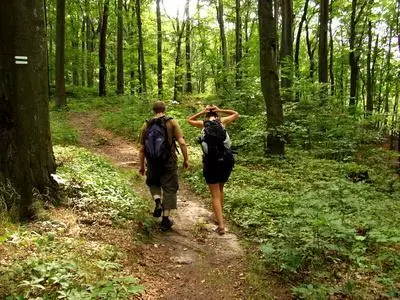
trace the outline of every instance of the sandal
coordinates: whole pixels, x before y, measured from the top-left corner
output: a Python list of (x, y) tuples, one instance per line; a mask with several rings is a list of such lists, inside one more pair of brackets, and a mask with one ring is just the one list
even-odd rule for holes
[(217, 227), (213, 229), (213, 231), (220, 235), (224, 235), (225, 233), (225, 228), (222, 228), (218, 226)]

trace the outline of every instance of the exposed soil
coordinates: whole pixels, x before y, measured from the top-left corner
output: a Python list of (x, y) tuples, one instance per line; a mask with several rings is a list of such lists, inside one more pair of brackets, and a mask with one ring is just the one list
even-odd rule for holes
[[(150, 242), (133, 245), (132, 232), (122, 229), (117, 232), (113, 232), (112, 228), (91, 228), (91, 236), (96, 236), (100, 239), (108, 239), (112, 236), (112, 242), (118, 245), (126, 251), (134, 252), (129, 257), (133, 275), (139, 279), (146, 290), (139, 299), (246, 299), (253, 298), (254, 292), (246, 284), (246, 259), (245, 252), (241, 246), (236, 235), (228, 231), (225, 235), (220, 236), (211, 230), (214, 226), (212, 214), (206, 204), (206, 200), (194, 194), (186, 184), (180, 183), (181, 187), (178, 193), (178, 208), (173, 214), (174, 223), (173, 230), (167, 232), (155, 231)], [(81, 145), (105, 156), (116, 165), (127, 168), (138, 168), (138, 149), (135, 144), (108, 131), (95, 126), (97, 115), (93, 113), (72, 113), (70, 120), (71, 124), (80, 131), (80, 141)], [(272, 298), (287, 299), (291, 297), (282, 289), (276, 287), (271, 290)], [(137, 191), (143, 197), (151, 200), (143, 179), (142, 183)], [(84, 224), (81, 229), (74, 229), (84, 235)]]

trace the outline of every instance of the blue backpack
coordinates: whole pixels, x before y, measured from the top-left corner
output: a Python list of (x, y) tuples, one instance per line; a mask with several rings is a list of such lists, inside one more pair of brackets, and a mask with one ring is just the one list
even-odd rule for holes
[(160, 117), (162, 118), (157, 118), (147, 121), (147, 129), (145, 133), (145, 156), (148, 162), (155, 164), (162, 164), (166, 163), (169, 159), (171, 155), (172, 148), (168, 140), (168, 135), (166, 126), (166, 122), (172, 119), (172, 117)]

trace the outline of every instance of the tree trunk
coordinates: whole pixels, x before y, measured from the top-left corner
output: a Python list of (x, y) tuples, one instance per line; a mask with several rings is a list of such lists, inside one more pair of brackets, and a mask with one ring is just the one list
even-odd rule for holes
[(236, 0), (235, 10), (236, 12), (236, 18), (235, 35), (236, 39), (234, 40), (236, 41), (235, 46), (235, 52), (236, 74), (236, 88), (240, 88), (241, 83), (242, 79), (242, 61), (241, 63), (242, 57), (242, 26), (241, 13), (241, 9), (240, 0)]
[(86, 17), (84, 17), (82, 18), (81, 29), (81, 54), (80, 58), (81, 76), (81, 86), (85, 86), (85, 76), (86, 72), (85, 67), (86, 66), (85, 61), (85, 33)]
[(334, 58), (333, 54), (334, 48), (334, 42), (332, 28), (332, 2), (330, 5), (329, 12), (330, 10), (329, 27), (329, 34), (330, 38), (329, 43), (330, 50), (329, 57), (329, 70), (330, 84), (330, 88), (331, 96), (334, 96), (335, 94), (335, 86), (334, 67), (334, 62), (333, 64)]
[(283, 124), (283, 115), (282, 102), (280, 96), (278, 70), (276, 60), (277, 49), (276, 48), (276, 30), (274, 17), (272, 0), (258, 0), (259, 29), (260, 49), (260, 64), (261, 86), (262, 91), (266, 105), (267, 117), (267, 126), (268, 132), (266, 144), (266, 154), (284, 154), (284, 143), (278, 132), (278, 127)]
[(303, 12), (301, 19), (299, 23), (296, 40), (295, 47), (294, 64), (295, 62), (296, 73), (298, 73), (299, 67), (299, 55), (300, 49), (301, 35), (304, 22), (306, 21), (308, 8), (309, 2), (309, 0), (305, 0)]
[[(93, 87), (94, 83), (94, 71), (92, 54), (94, 51), (94, 43), (95, 35), (93, 25), (89, 16), (88, 14), (86, 17), (86, 42), (87, 54), (86, 56), (87, 84), (88, 87)], [(87, 0), (85, 2), (85, 8), (87, 15), (89, 10), (89, 6)]]
[(179, 96), (182, 92), (183, 91), (182, 86), (182, 81), (181, 60), (181, 48), (182, 38), (185, 27), (185, 22), (182, 22), (182, 26), (181, 27), (180, 22), (178, 17), (177, 15), (176, 22), (177, 37), (176, 48), (175, 66), (174, 87), (174, 92), (173, 99), (174, 101), (178, 101)]
[(65, 0), (57, 0), (57, 16), (56, 39), (56, 106), (60, 109), (66, 106), (65, 87), (65, 79), (64, 75), (65, 63)]
[(100, 33), (99, 50), (99, 96), (103, 97), (106, 96), (106, 77), (107, 73), (106, 64), (106, 46), (107, 28), (108, 24), (109, 4), (109, 0), (105, 0), (103, 10), (101, 25)]
[(393, 33), (392, 28), (390, 28), (388, 40), (388, 49), (386, 59), (386, 78), (384, 100), (384, 107), (385, 119), (384, 123), (386, 126), (389, 112), (389, 98), (391, 79), (391, 43), (392, 35)]
[(293, 56), (293, 4), (292, 0), (281, 0), (282, 8), (282, 28), (281, 41), (280, 54), (281, 76), (281, 86), (283, 90), (282, 94), (284, 101), (293, 101), (293, 95), (290, 89), (291, 89), (293, 80), (292, 79), (293, 74), (292, 70)]
[(146, 77), (145, 62), (144, 55), (143, 36), (142, 31), (141, 10), (141, 4), (140, 0), (136, 0), (136, 16), (138, 31), (138, 53), (140, 68), (139, 76), (140, 84), (140, 89), (142, 93), (146, 93), (147, 92), (146, 81)]
[[(52, 148), (50, 133), (48, 105), (48, 97), (47, 40), (43, 0), (15, 1), (0, 1), (0, 143), (0, 185), (6, 199), (7, 208), (14, 210), (16, 219), (26, 219), (32, 216), (33, 211), (31, 207), (33, 196), (32, 191), (35, 187), (39, 192), (46, 193), (55, 186), (49, 174), (55, 173), (55, 163)], [(20, 198), (14, 193), (13, 189), (19, 194)]]
[(123, 57), (123, 4), (122, 0), (118, 0), (118, 9), (117, 14), (118, 12), (117, 23), (118, 21), (117, 30), (117, 90), (117, 94), (124, 94), (124, 78)]
[(156, 4), (157, 24), (157, 74), (158, 92), (158, 96), (161, 100), (163, 96), (163, 77), (162, 72), (163, 72), (162, 51), (162, 26), (161, 19), (160, 4), (160, 0), (156, 0)]
[(366, 104), (366, 115), (371, 115), (373, 111), (373, 98), (372, 89), (371, 62), (372, 42), (372, 23), (370, 20), (368, 23), (368, 40), (367, 61), (367, 70), (366, 89), (367, 93)]
[(186, 27), (185, 44), (185, 48), (186, 70), (186, 93), (191, 94), (192, 94), (193, 90), (192, 83), (192, 77), (191, 56), (191, 37), (190, 39), (191, 31), (191, 22), (189, 12), (189, 0), (187, 0), (185, 8), (186, 20)]
[(222, 71), (224, 75), (227, 71), (228, 67), (228, 63), (227, 46), (225, 30), (224, 19), (224, 7), (223, 0), (216, 0), (218, 1), (217, 8), (217, 18), (219, 26), (220, 32), (221, 45), (222, 55), (223, 67), (226, 69)]
[(329, 10), (329, 0), (321, 0), (320, 3), (319, 27), (319, 49), (318, 53), (319, 57), (319, 83), (328, 83), (328, 32)]
[(309, 31), (309, 21), (307, 20), (305, 28), (306, 30), (306, 40), (307, 50), (309, 58), (309, 65), (310, 63), (309, 70), (309, 76), (312, 82), (313, 80), (314, 82), (314, 78), (315, 66), (314, 57), (315, 47), (312, 46), (312, 41), (310, 40)]

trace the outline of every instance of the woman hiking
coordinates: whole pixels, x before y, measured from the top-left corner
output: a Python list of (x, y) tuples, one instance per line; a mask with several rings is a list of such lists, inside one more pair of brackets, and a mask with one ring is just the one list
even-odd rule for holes
[[(211, 194), (213, 209), (218, 225), (214, 231), (221, 235), (225, 234), (225, 225), (223, 216), (224, 186), (228, 179), (232, 170), (234, 163), (234, 159), (231, 149), (230, 151), (231, 143), (228, 133), (225, 130), (226, 125), (236, 120), (239, 116), (238, 112), (230, 109), (221, 109), (213, 105), (207, 105), (204, 109), (188, 118), (188, 124), (202, 129), (202, 133), (199, 139), (203, 152), (203, 175), (208, 186)], [(204, 120), (197, 120), (200, 116), (204, 116)], [(220, 118), (219, 114), (225, 115)]]

